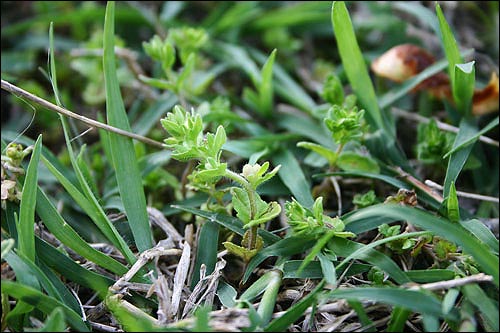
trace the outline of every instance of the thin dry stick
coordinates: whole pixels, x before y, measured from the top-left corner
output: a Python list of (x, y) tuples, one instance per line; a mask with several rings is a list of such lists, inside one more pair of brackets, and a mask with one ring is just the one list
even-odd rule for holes
[[(465, 197), (478, 200), (498, 203), (500, 202), (499, 198), (490, 196), (483, 195), (472, 193), (460, 191), (456, 191), (457, 195), (458, 196)], [(443, 186), (440, 185), (430, 180), (425, 180), (425, 184), (430, 187), (440, 190), (443, 190)]]
[(493, 281), (493, 277), (489, 275), (481, 273), (461, 278), (430, 283), (419, 285), (413, 285), (407, 288), (411, 290), (415, 290), (424, 289), (433, 291), (435, 290), (448, 289), (457, 287), (472, 283), (489, 282)]
[(151, 139), (143, 136), (120, 129), (94, 120), (80, 115), (66, 109), (58, 106), (24, 90), (2, 79), (1, 82), (1, 88), (15, 95), (29, 100), (39, 105), (48, 109), (83, 122), (90, 126), (100, 128), (124, 136), (131, 138), (156, 147), (164, 149), (166, 146), (160, 142)]
[[(402, 117), (411, 120), (427, 124), (431, 121), (431, 119), (421, 116), (415, 113), (413, 113), (397, 108), (393, 107), (391, 110), (394, 115)], [(448, 124), (436, 120), (437, 127), (442, 130), (455, 133), (458, 133), (458, 128)], [(487, 144), (499, 147), (500, 143), (497, 141), (485, 136), (480, 136), (478, 140)]]

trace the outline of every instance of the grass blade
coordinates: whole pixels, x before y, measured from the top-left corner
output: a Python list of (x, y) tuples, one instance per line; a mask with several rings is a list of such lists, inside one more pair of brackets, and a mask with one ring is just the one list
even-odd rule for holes
[(43, 190), (38, 188), (37, 213), (43, 221), (46, 226), (57, 239), (83, 257), (116, 274), (121, 275), (125, 274), (129, 269), (111, 257), (93, 248), (84, 240), (78, 234), (63, 218), (47, 197)]
[(206, 267), (206, 273), (207, 275), (212, 273), (215, 267), (217, 260), (217, 255), (219, 232), (219, 224), (210, 220), (206, 220), (202, 226), (201, 229), (197, 244), (197, 250), (192, 279), (191, 282), (191, 289), (194, 289), (200, 278), (200, 268), (203, 263)]
[(98, 293), (101, 299), (102, 299), (106, 296), (108, 289), (115, 281), (109, 278), (94, 272), (87, 270), (59, 251), (52, 246), (37, 237), (36, 242), (36, 247), (40, 258), (46, 265), (62, 275), (67, 279), (76, 283), (84, 287), (90, 288)]
[(347, 76), (354, 92), (358, 98), (361, 104), (367, 111), (368, 121), (373, 128), (377, 129), (381, 129), (385, 132), (391, 133), (387, 129), (381, 113), (372, 83), (362, 54), (357, 41), (349, 14), (344, 1), (334, 1), (331, 13), (331, 19), (340, 56)]
[(452, 312), (448, 314), (443, 314), (442, 311), (441, 304), (435, 297), (428, 294), (423, 291), (418, 291), (395, 288), (375, 288), (371, 287), (361, 288), (343, 289), (338, 289), (329, 293), (329, 297), (337, 299), (372, 300), (393, 305), (412, 310), (412, 311), (433, 316), (443, 317), (448, 319), (457, 320), (458, 316), (456, 312)]
[[(146, 208), (146, 203), (142, 181), (132, 140), (113, 133), (109, 133), (109, 138), (119, 190), (137, 248), (141, 252), (153, 246), (153, 240)], [(128, 121), (120, 91), (119, 83), (116, 72), (114, 48), (114, 21), (115, 5), (112, 1), (107, 4), (104, 29), (104, 53), (103, 60), (105, 77), (106, 95), (106, 104), (108, 124), (125, 130), (130, 131), (130, 126)]]
[(485, 319), (490, 327), (493, 328), (493, 331), (499, 331), (499, 312), (498, 303), (492, 299), (488, 297), (484, 291), (479, 285), (475, 284), (470, 284), (468, 285), (464, 285), (461, 290), (466, 298), (477, 307), (478, 310), (483, 314)]
[(386, 330), (388, 332), (403, 332), (405, 325), (407, 319), (411, 313), (411, 311), (406, 308), (398, 306), (396, 307), (395, 307), (391, 315), (391, 318), (388, 326)]
[(53, 298), (44, 294), (37, 290), (12, 281), (2, 280), (2, 292), (8, 295), (19, 300), (30, 304), (46, 314), (50, 314), (55, 308), (60, 307), (62, 308), (68, 320), (69, 325), (77, 331), (84, 332), (90, 332), (89, 328), (78, 314), (64, 304)]
[(289, 189), (291, 193), (299, 203), (305, 207), (312, 207), (314, 200), (310, 191), (310, 185), (305, 176), (295, 156), (288, 150), (284, 149), (281, 149), (273, 155), (272, 160), (274, 165), (281, 165), (278, 175), (283, 182)]
[[(473, 148), (473, 143), (457, 151), (452, 154), (449, 159), (444, 183), (443, 196), (445, 198), (449, 196), (450, 188), (452, 182), (455, 183)], [(452, 150), (460, 145), (464, 142), (470, 140), (470, 138), (477, 134), (477, 130), (476, 126), (473, 121), (467, 118), (463, 118), (460, 123), (459, 130), (455, 139)]]
[(20, 209), (18, 225), (18, 248), (19, 254), (21, 254), (33, 261), (35, 260), (35, 237), (34, 232), (35, 214), (36, 196), (37, 182), (38, 166), (40, 158), (42, 137), (40, 134), (36, 141), (27, 170), (22, 191), (22, 197), (20, 203)]
[(448, 71), (451, 81), (453, 92), (455, 89), (455, 65), (463, 63), (463, 59), (460, 54), (457, 44), (450, 27), (447, 22), (441, 9), (440, 5), (436, 2), (436, 13), (438, 18), (442, 41), (445, 53), (448, 60)]
[(489, 247), (473, 235), (460, 224), (453, 223), (445, 219), (437, 217), (419, 209), (387, 204), (379, 204), (359, 210), (349, 216), (349, 220), (353, 220), (379, 216), (383, 215), (392, 217), (401, 220), (405, 220), (420, 227), (457, 244), (461, 246), (464, 252), (472, 256), (486, 273), (493, 276), (495, 285), (499, 286), (499, 259), (489, 248)]

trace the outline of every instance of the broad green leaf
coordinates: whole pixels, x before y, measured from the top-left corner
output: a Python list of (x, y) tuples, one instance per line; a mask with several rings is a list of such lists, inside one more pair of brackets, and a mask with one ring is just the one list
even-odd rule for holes
[(42, 136), (39, 135), (34, 147), (29, 164), (27, 169), (22, 191), (22, 196), (20, 202), (20, 209), (18, 225), (18, 249), (19, 253), (34, 261), (36, 256), (35, 245), (34, 225), (35, 221), (35, 207), (37, 199), (36, 194), (37, 185), (38, 165), (40, 160)]
[(315, 143), (302, 141), (297, 143), (297, 146), (303, 148), (308, 149), (312, 151), (317, 153), (327, 159), (330, 165), (334, 163), (337, 158), (337, 154), (332, 150), (321, 145)]
[(63, 309), (65, 315), (68, 319), (68, 324), (77, 331), (84, 332), (90, 332), (89, 328), (78, 314), (64, 304), (53, 298), (44, 294), (37, 290), (12, 281), (2, 280), (2, 292), (7, 294), (14, 298), (32, 305), (44, 313), (49, 314), (56, 308), (59, 307)]
[[(146, 207), (146, 203), (142, 181), (135, 154), (133, 143), (131, 139), (113, 133), (109, 133), (110, 146), (116, 171), (116, 176), (121, 197), (134, 238), (137, 247), (140, 252), (153, 247), (153, 240)], [(114, 27), (115, 5), (113, 1), (107, 4), (104, 31), (104, 43), (103, 47), (104, 51), (103, 61), (106, 90), (106, 107), (108, 124), (125, 130), (130, 131), (130, 127), (121, 96), (118, 78), (117, 79), (114, 49)]]
[(460, 293), (459, 289), (453, 288), (447, 291), (443, 299), (442, 305), (442, 309), (443, 313), (448, 313), (452, 310), (455, 305), (456, 300)]
[(341, 153), (336, 161), (336, 165), (343, 170), (348, 172), (353, 171), (368, 172), (377, 174), (380, 173), (380, 168), (375, 160), (367, 156), (364, 156), (354, 152), (344, 151), (346, 152)]
[(472, 256), (484, 271), (484, 272), (493, 276), (495, 285), (499, 286), (499, 260), (497, 256), (493, 254), (489, 247), (477, 238), (461, 225), (454, 223), (442, 218), (437, 217), (419, 209), (399, 205), (379, 204), (356, 211), (348, 217), (344, 218), (346, 224), (357, 219), (363, 219), (371, 217), (384, 216), (392, 217), (399, 220), (405, 220), (421, 228), (432, 232), (437, 235), (462, 247), (463, 251)]
[(217, 297), (218, 295), (220, 301), (225, 307), (230, 308), (234, 307), (236, 304), (237, 291), (231, 285), (227, 283), (223, 280), (220, 280), (218, 285), (217, 292)]

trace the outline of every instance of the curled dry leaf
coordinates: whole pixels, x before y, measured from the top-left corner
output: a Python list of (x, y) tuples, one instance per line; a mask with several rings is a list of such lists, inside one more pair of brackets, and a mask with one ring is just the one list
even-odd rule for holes
[[(401, 44), (390, 49), (372, 62), (371, 68), (376, 75), (386, 78), (399, 83), (407, 80), (421, 72), (430, 66), (435, 62), (434, 56), (422, 48), (418, 46), (410, 44)], [(499, 82), (497, 74), (493, 72), (489, 84), (482, 89), (476, 89), (473, 96), (473, 108), (472, 113), (475, 115), (482, 115), (498, 111), (499, 105)], [(423, 81), (413, 89), (413, 92), (424, 90), (433, 96), (440, 99), (445, 99), (451, 102), (453, 101), (449, 77), (444, 72), (440, 72)]]

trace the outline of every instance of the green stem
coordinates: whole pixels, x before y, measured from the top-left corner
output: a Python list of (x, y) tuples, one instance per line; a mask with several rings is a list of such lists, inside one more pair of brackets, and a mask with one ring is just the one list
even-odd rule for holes
[[(247, 180), (242, 176), (226, 168), (225, 176), (239, 183), (247, 193), (249, 198), (250, 206), (250, 220), (254, 220), (257, 211), (255, 195), (255, 190)], [(254, 226), (250, 228), (250, 230), (248, 248), (250, 250), (254, 249), (256, 245), (258, 226)]]
[(333, 171), (335, 169), (337, 160), (339, 156), (345, 145), (345, 143), (340, 143), (335, 153), (335, 157), (334, 158), (331, 162), (330, 165), (330, 169)]

